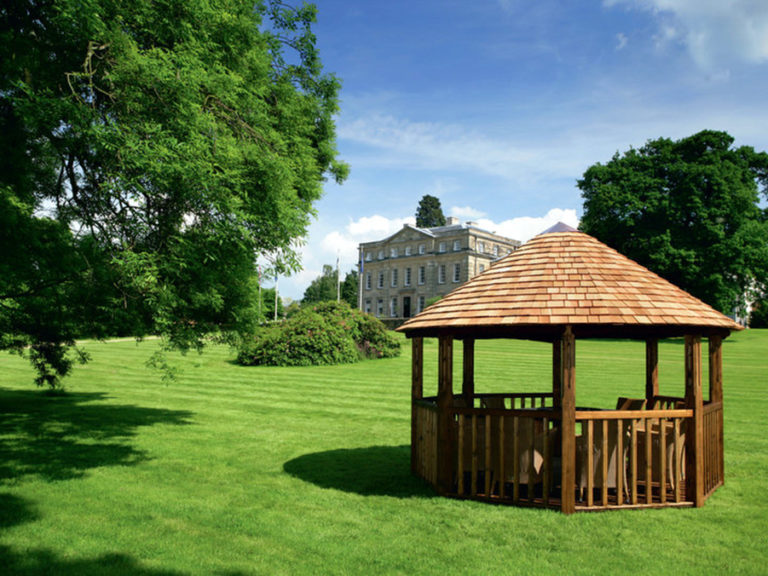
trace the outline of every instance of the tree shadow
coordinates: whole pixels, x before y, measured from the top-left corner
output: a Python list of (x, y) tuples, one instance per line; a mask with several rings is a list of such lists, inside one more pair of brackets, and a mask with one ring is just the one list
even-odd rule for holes
[(0, 492), (0, 530), (24, 523), (33, 521), (38, 519), (39, 515), (28, 500), (22, 498), (10, 493)]
[(103, 403), (109, 397), (103, 393), (70, 393), (63, 395), (51, 396), (32, 391), (0, 390), (0, 484), (33, 474), (48, 480), (62, 480), (80, 477), (89, 469), (100, 466), (121, 465), (134, 465), (149, 458), (146, 452), (134, 448), (130, 443), (138, 428), (158, 424), (184, 425), (190, 422), (192, 412)]
[(184, 573), (178, 571), (148, 568), (141, 565), (131, 556), (120, 553), (108, 553), (94, 558), (84, 559), (61, 558), (53, 551), (46, 549), (26, 549), (22, 554), (14, 552), (10, 547), (0, 545), (0, 556), (2, 560), (3, 574), (12, 575), (30, 575), (48, 574), (80, 576), (100, 576), (106, 574), (113, 576), (180, 576)]
[(329, 488), (369, 496), (389, 496), (403, 498), (415, 497), (430, 498), (435, 496), (434, 492), (426, 483), (410, 474), (410, 445), (400, 446), (374, 446), (351, 449), (342, 449), (306, 454), (284, 463), (284, 471), (295, 477), (323, 488)]

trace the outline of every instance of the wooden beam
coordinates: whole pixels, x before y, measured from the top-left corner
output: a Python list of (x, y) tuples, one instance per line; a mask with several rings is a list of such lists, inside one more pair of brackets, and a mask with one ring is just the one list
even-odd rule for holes
[(561, 509), (563, 513), (568, 514), (575, 512), (575, 489), (576, 479), (575, 456), (575, 338), (570, 325), (567, 326), (562, 338), (562, 362), (563, 370), (561, 408), (562, 471), (561, 490)]
[(553, 407), (558, 408), (561, 406), (562, 394), (563, 367), (562, 362), (562, 352), (563, 344), (561, 339), (553, 341), (552, 370), (553, 368), (552, 379)]
[(417, 455), (416, 448), (418, 440), (417, 433), (417, 406), (416, 401), (423, 398), (423, 339), (420, 337), (411, 338), (412, 346), (412, 402), (411, 425), (411, 470), (412, 474), (416, 474), (418, 469)]
[(452, 436), (453, 420), (453, 340), (452, 336), (439, 336), (438, 393), (437, 397), (438, 409), (438, 423), (437, 488), (439, 493), (446, 494), (453, 491), (453, 440)]
[(475, 340), (471, 338), (463, 339), (463, 367), (462, 394), (468, 407), (474, 406), (474, 395), (475, 391), (474, 374), (474, 360)]
[(654, 399), (659, 393), (658, 368), (658, 339), (648, 339), (646, 342), (646, 393), (647, 409), (653, 408)]
[(696, 507), (703, 506), (705, 497), (704, 492), (703, 463), (703, 400), (701, 376), (701, 338), (697, 335), (686, 335), (685, 340), (685, 392), (686, 408), (693, 410), (693, 417), (686, 430), (686, 498), (694, 503)]
[[(722, 403), (723, 399), (722, 344), (722, 336), (710, 336), (708, 348), (709, 356), (709, 394), (710, 402), (714, 403), (718, 402)], [(718, 453), (717, 458), (720, 482), (724, 482), (724, 445), (723, 422), (722, 415), (725, 412), (721, 409), (717, 427), (718, 443)]]

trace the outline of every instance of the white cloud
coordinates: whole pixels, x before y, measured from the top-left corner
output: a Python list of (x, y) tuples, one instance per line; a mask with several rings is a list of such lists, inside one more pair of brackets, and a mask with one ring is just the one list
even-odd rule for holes
[(617, 43), (616, 47), (616, 51), (620, 51), (624, 49), (627, 45), (628, 43), (628, 39), (626, 35), (622, 33), (618, 33), (616, 36)]
[(458, 206), (454, 206), (449, 209), (448, 213), (452, 216), (462, 219), (470, 219), (468, 220), (483, 218), (481, 217), (487, 216), (485, 212), (478, 210), (469, 206), (460, 207)]
[(610, 6), (624, 4), (652, 12), (659, 21), (660, 33), (654, 37), (659, 45), (669, 41), (679, 41), (683, 43), (698, 66), (706, 71), (717, 71), (736, 62), (745, 62), (751, 64), (762, 64), (768, 62), (768, 3), (763, 0), (606, 0), (603, 5)]
[(379, 215), (374, 215), (369, 217), (362, 217), (354, 221), (350, 221), (346, 228), (347, 233), (352, 237), (366, 241), (373, 239), (382, 238), (394, 233), (401, 228), (407, 223), (415, 224), (415, 217), (396, 218), (392, 219)]
[(480, 227), (522, 242), (526, 241), (561, 221), (574, 228), (578, 227), (579, 219), (575, 209), (567, 209), (555, 208), (550, 210), (543, 217), (519, 217), (496, 223), (489, 219), (479, 219), (477, 222)]

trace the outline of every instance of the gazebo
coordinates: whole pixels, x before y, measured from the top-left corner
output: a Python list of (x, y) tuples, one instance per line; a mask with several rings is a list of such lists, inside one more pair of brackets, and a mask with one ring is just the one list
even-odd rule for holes
[[(588, 510), (702, 505), (723, 482), (722, 340), (741, 326), (709, 306), (592, 237), (560, 224), (536, 237), (398, 328), (412, 341), (412, 414), (411, 469), (444, 496), (559, 509), (565, 513)], [(589, 338), (643, 340), (646, 354), (645, 398), (618, 398), (615, 411), (577, 407), (575, 340)], [(475, 394), (474, 352), (477, 339), (525, 339), (552, 343), (552, 391)], [(683, 397), (660, 396), (658, 380), (658, 339), (684, 336), (685, 392)], [(423, 338), (438, 338), (438, 377), (437, 396), (423, 397)], [(453, 358), (455, 341), (463, 342), (463, 372), (460, 392), (453, 392)], [(706, 402), (702, 391), (701, 339), (708, 338), (709, 392)]]

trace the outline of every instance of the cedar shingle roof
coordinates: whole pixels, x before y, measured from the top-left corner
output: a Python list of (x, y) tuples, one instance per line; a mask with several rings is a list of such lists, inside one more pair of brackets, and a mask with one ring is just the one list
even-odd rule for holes
[(577, 337), (645, 338), (677, 336), (694, 333), (705, 335), (716, 333), (725, 335), (741, 326), (696, 298), (587, 234), (576, 231), (555, 231), (537, 236), (418, 315), (408, 320), (398, 329), (412, 336), (432, 336), (442, 333), (451, 333), (458, 337), (512, 337), (550, 340), (560, 335), (566, 325), (571, 325)]

